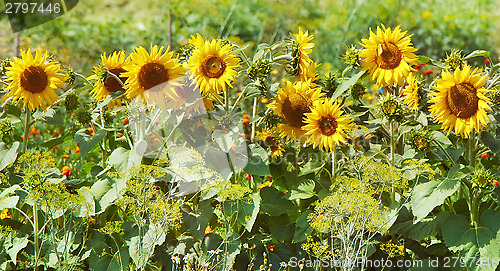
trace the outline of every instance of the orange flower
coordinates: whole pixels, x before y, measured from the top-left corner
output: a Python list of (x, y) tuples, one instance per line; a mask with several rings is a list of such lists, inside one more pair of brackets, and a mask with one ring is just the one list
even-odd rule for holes
[(275, 246), (273, 245), (269, 245), (269, 247), (268, 247), (270, 251), (273, 251)]
[(125, 125), (129, 124), (129, 120), (127, 119), (125, 119), (124, 122)]
[(70, 176), (68, 175), (72, 174), (72, 172), (69, 166), (63, 166), (62, 171), (61, 169), (61, 174), (65, 175), (66, 176)]
[(92, 136), (96, 134), (95, 133), (92, 127), (88, 127), (87, 129), (90, 133)]
[(63, 153), (62, 158), (67, 159), (71, 157), (67, 154), (64, 154)]
[(497, 179), (494, 179), (492, 183), (492, 185), (497, 186), (499, 185), (499, 183)]
[(77, 146), (75, 149), (76, 152), (79, 153), (80, 153), (80, 148)]
[(13, 218), (11, 214), (8, 214), (8, 210), (7, 208), (3, 210), (0, 214), (0, 219), (2, 219), (2, 220), (6, 218), (12, 219)]
[(94, 220), (96, 219), (92, 218), (90, 219), (89, 219), (88, 223), (93, 223), (96, 221)]
[(213, 230), (210, 225), (207, 225), (205, 229), (204, 235), (206, 235), (213, 232)]
[(403, 253), (404, 251), (404, 245), (401, 245), (397, 247), (400, 249)]
[(485, 159), (490, 157), (491, 156), (487, 153), (483, 153), (480, 157), (481, 159)]
[(73, 112), (69, 113), (70, 118), (71, 117), (73, 117), (77, 114)]
[(273, 185), (271, 181), (266, 181), (265, 183), (260, 185), (258, 188), (259, 190), (265, 187), (273, 187)]

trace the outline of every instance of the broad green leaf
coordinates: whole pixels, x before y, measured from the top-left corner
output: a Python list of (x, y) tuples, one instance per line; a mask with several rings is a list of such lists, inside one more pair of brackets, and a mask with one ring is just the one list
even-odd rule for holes
[(146, 264), (148, 260), (152, 255), (154, 251), (154, 246), (144, 246), (139, 236), (136, 236), (132, 238), (129, 246), (129, 254), (138, 269), (142, 269)]
[(229, 217), (236, 214), (238, 220), (245, 228), (250, 233), (254, 224), (260, 209), (260, 198), (258, 194), (251, 194), (239, 200), (227, 200), (223, 203), (225, 216)]
[(193, 236), (200, 240), (204, 237), (205, 230), (212, 215), (212, 207), (209, 200), (205, 200), (200, 202), (197, 209), (192, 209), (192, 207), (185, 204), (181, 206), (182, 215), (184, 224), (188, 229), (192, 236)]
[(319, 159), (312, 159), (304, 165), (304, 166), (301, 170), (301, 171), (298, 175), (299, 177), (302, 176), (312, 173), (316, 173), (315, 174), (320, 170), (322, 169), (325, 164), (324, 161), (323, 161)]
[(294, 243), (297, 243), (302, 242), (306, 240), (307, 235), (309, 235), (313, 232), (313, 228), (309, 225), (307, 218), (310, 213), (313, 211), (309, 210), (305, 210), (299, 217), (296, 222), (295, 230), (293, 240)]
[(110, 263), (109, 264), (107, 271), (124, 271), (128, 269), (129, 261), (129, 254), (127, 246), (122, 246), (113, 256)]
[(316, 194), (314, 190), (315, 186), (315, 182), (312, 180), (302, 180), (302, 181), (292, 187), (289, 191), (286, 196), (289, 200), (302, 199), (307, 199), (312, 197)]
[(282, 192), (273, 187), (265, 187), (260, 190), (260, 195), (262, 199), (261, 208), (262, 212), (266, 213), (272, 216), (276, 216), (287, 213), (287, 211), (292, 209), (294, 206), (291, 201), (288, 200), (283, 197), (284, 195)]
[(469, 55), (465, 56), (465, 59), (474, 58), (472, 57), (482, 56), (486, 58), (488, 58), (490, 57), (490, 53), (489, 51), (481, 50), (476, 50), (472, 52)]
[(439, 131), (433, 131), (431, 134), (432, 138), (439, 142), (445, 147), (451, 146), (452, 144), (452, 143), (448, 137), (446, 135)]
[(331, 98), (331, 99), (335, 100), (341, 95), (348, 89), (353, 85), (364, 75), (366, 71), (365, 72), (364, 70), (357, 73), (352, 77), (348, 80), (342, 82), (338, 88), (336, 89)]
[(431, 181), (417, 185), (413, 191), (411, 197), (410, 204), (412, 208), (412, 212), (415, 217), (414, 223), (416, 223), (427, 216), (436, 206), (439, 206), (444, 203), (445, 199), (453, 194), (459, 187), (460, 181), (456, 179), (448, 179), (448, 178), (442, 181)]
[(14, 208), (19, 200), (19, 196), (9, 196), (11, 197), (6, 197), (0, 198), (0, 210), (2, 210), (5, 208)]
[(9, 248), (5, 247), (7, 253), (15, 264), (16, 264), (17, 260), (17, 256), (18, 252), (27, 246), (28, 242), (28, 236), (26, 236), (22, 238), (14, 237), (11, 244), (9, 244)]
[(284, 242), (293, 237), (294, 228), (288, 217), (288, 215), (284, 214), (273, 218), (269, 220), (268, 225), (273, 237), (282, 242)]
[(490, 133), (487, 131), (482, 131), (480, 136), (481, 140), (486, 146), (490, 148), (492, 152), (496, 153), (496, 152), (500, 151), (500, 140), (496, 138)]
[(115, 167), (119, 172), (125, 172), (129, 169), (134, 166), (139, 166), (143, 157), (139, 156), (135, 150), (135, 148), (131, 150), (128, 150), (122, 147), (119, 147), (112, 152), (109, 158), (109, 163)]
[(106, 137), (107, 133), (108, 132), (104, 129), (100, 129), (94, 136), (91, 135), (87, 129), (80, 129), (75, 133), (74, 138), (77, 144), (80, 149), (81, 158), (83, 159), (94, 147), (94, 146), (100, 142)]
[(447, 218), (448, 214), (446, 212), (442, 212), (437, 216), (429, 218), (425, 218), (415, 224), (411, 220), (395, 224), (391, 228), (391, 232), (394, 233), (401, 234), (414, 240), (419, 241), (431, 236), (437, 236), (440, 232), (440, 222)]
[(4, 142), (0, 142), (0, 171), (4, 169), (11, 164), (16, 160), (19, 149), (20, 142), (13, 142), (12, 147), (8, 148)]
[(248, 162), (244, 169), (244, 171), (252, 175), (262, 176), (266, 176), (271, 175), (268, 164), (268, 156), (265, 150), (259, 145), (255, 144), (249, 145), (248, 158)]

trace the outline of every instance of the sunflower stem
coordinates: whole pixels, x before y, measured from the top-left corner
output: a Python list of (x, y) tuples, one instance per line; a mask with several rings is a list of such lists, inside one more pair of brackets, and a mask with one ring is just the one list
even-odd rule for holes
[[(255, 119), (257, 107), (257, 98), (255, 97), (253, 102), (252, 115), (252, 120)], [(254, 121), (252, 124), (251, 131), (251, 136), (250, 141), (253, 142), (255, 135), (256, 126)]]
[(276, 57), (272, 59), (272, 62), (275, 62), (281, 60), (291, 60), (293, 59), (291, 55), (287, 54), (283, 54), (285, 55), (281, 55)]
[(26, 112), (25, 124), (23, 137), (22, 152), (23, 153), (25, 153), (27, 149), (28, 140), (29, 130), (31, 126), (34, 122), (32, 122), (30, 121), (31, 115), (31, 111), (30, 113), (29, 108)]
[(336, 145), (331, 152), (332, 162), (332, 167), (331, 180), (332, 184), (334, 183), (336, 176)]
[(449, 154), (439, 142), (435, 139), (432, 140), (445, 155), (449, 161), (450, 161), (452, 165), (455, 165), (455, 162)]
[(77, 76), (83, 79), (87, 84), (91, 85), (93, 84), (89, 81), (88, 81), (86, 77), (81, 74), (80, 74), (76, 72), (74, 72), (75, 76)]
[(473, 168), (475, 168), (476, 164), (476, 152), (475, 154), (476, 148), (476, 142), (475, 137), (476, 135), (475, 130), (472, 130), (472, 131), (468, 140), (468, 151), (469, 165)]
[(119, 82), (122, 87), (123, 87), (124, 84), (120, 78), (115, 74), (108, 71), (107, 70), (107, 74), (112, 77)]

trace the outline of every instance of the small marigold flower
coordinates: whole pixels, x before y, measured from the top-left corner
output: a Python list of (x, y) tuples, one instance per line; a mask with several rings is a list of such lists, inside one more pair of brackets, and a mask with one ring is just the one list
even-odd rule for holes
[(7, 208), (3, 210), (0, 214), (0, 219), (2, 219), (2, 220), (7, 218), (11, 219), (13, 218), (11, 214), (8, 214), (8, 210), (9, 211)]
[(269, 245), (268, 247), (270, 251), (274, 251), (274, 247), (276, 246), (273, 245)]
[(96, 219), (92, 218), (90, 219), (89, 219), (88, 223), (93, 223), (96, 221), (94, 220)]
[(87, 129), (90, 133), (93, 137), (95, 134), (95, 133), (92, 127), (88, 127)]
[(484, 59), (484, 64), (486, 65), (490, 63), (490, 60), (487, 58)]
[(486, 159), (490, 157), (491, 156), (487, 153), (483, 153), (480, 157), (482, 159)]
[(70, 157), (68, 154), (64, 154), (63, 153), (62, 158), (67, 159), (71, 158)]
[(124, 122), (125, 125), (129, 124), (129, 119), (125, 119)]
[(72, 174), (72, 172), (69, 166), (64, 166), (61, 171), (61, 175), (62, 174), (66, 176), (70, 176), (68, 175)]
[(210, 233), (213, 233), (213, 230), (210, 225), (207, 225), (205, 229), (204, 235), (206, 235)]
[(497, 186), (499, 185), (499, 183), (497, 179), (495, 179), (492, 181), (492, 185)]
[(425, 75), (429, 75), (433, 74), (433, 71), (431, 70), (425, 70), (424, 73)]
[(80, 148), (77, 146), (75, 149), (76, 153), (80, 153)]

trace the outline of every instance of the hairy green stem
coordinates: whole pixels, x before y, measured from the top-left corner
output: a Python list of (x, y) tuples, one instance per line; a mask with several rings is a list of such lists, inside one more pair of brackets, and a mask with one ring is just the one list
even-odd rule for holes
[(30, 119), (31, 117), (31, 113), (28, 108), (26, 111), (26, 112), (24, 132), (23, 136), (22, 153), (25, 153), (27, 149), (28, 140), (29, 130), (32, 123)]
[(449, 161), (450, 161), (452, 165), (455, 165), (455, 161), (452, 158), (444, 148), (437, 140), (433, 139), (433, 141), (438, 147), (445, 155)]

